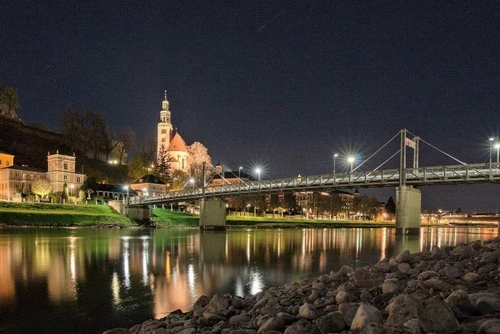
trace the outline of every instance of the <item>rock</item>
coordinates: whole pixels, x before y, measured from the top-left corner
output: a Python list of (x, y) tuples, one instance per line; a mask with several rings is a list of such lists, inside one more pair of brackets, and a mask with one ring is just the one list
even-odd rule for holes
[(490, 319), (481, 323), (481, 324), (478, 329), (477, 333), (480, 334), (496, 334), (500, 333), (500, 319)]
[(115, 328), (113, 329), (104, 331), (103, 334), (130, 334), (130, 330), (127, 328)]
[(382, 273), (374, 272), (370, 272), (369, 270), (361, 268), (359, 268), (354, 272), (353, 277), (355, 284), (361, 287), (371, 287), (380, 285), (384, 281), (385, 277)]
[(396, 256), (396, 261), (399, 263), (409, 262), (411, 259), (410, 251), (406, 250), (400, 253), (400, 254)]
[(392, 293), (396, 293), (402, 290), (402, 288), (400, 285), (400, 284), (397, 279), (388, 279), (381, 285), (381, 289), (383, 294)]
[(338, 332), (342, 331), (345, 327), (345, 323), (343, 317), (343, 315), (339, 312), (332, 312), (320, 317), (316, 320), (316, 324), (318, 327), (321, 333), (327, 333)]
[(342, 290), (338, 292), (335, 298), (337, 304), (341, 304), (347, 302), (353, 302), (357, 300), (356, 296), (352, 293), (347, 291)]
[(278, 315), (269, 319), (262, 324), (259, 328), (257, 332), (258, 333), (268, 333), (271, 331), (276, 331), (283, 332), (285, 329), (287, 325), (292, 323), (297, 319), (293, 316), (285, 313), (279, 313)]
[(420, 322), (424, 332), (429, 333), (429, 332), (446, 334), (447, 333), (455, 333), (459, 331), (460, 327), (456, 318), (439, 296), (435, 296), (423, 301), (423, 306), (419, 313)]
[(207, 308), (207, 311), (211, 313), (219, 314), (229, 306), (229, 300), (223, 296), (215, 295), (214, 295), (210, 301)]
[(299, 309), (299, 316), (300, 318), (309, 319), (315, 319), (317, 316), (317, 311), (312, 305), (308, 303), (304, 303)]
[(283, 334), (308, 334), (307, 328), (303, 327), (299, 325), (292, 325), (288, 327), (287, 327)]
[(451, 287), (449, 284), (442, 280), (436, 277), (433, 277), (429, 279), (423, 282), (423, 283), (425, 287), (430, 289), (431, 288), (435, 290), (442, 291), (448, 291), (452, 288)]
[(450, 294), (446, 299), (445, 302), (457, 319), (464, 319), (475, 314), (475, 306), (472, 304), (466, 291), (462, 289), (457, 289)]
[(451, 252), (452, 255), (463, 256), (470, 256), (473, 252), (473, 251), (471, 247), (467, 245), (458, 245), (460, 246), (456, 246)]
[(481, 276), (474, 272), (469, 272), (462, 276), (462, 280), (466, 282), (466, 283), (473, 284), (480, 281), (481, 280)]
[(476, 293), (470, 294), (468, 296), (472, 304), (476, 307), (480, 314), (492, 314), (500, 311), (500, 295), (493, 293)]
[(380, 324), (382, 321), (382, 313), (375, 307), (365, 303), (361, 303), (352, 322), (351, 326), (351, 330), (354, 331), (363, 329), (367, 325), (372, 323), (376, 324)]
[(461, 276), (462, 275), (462, 271), (458, 268), (450, 266), (449, 266), (440, 270), (439, 273), (441, 276), (445, 276), (449, 278), (457, 278)]
[(339, 311), (342, 315), (345, 323), (348, 327), (350, 327), (354, 318), (359, 307), (359, 304), (347, 303), (343, 303), (339, 305)]
[(202, 307), (208, 305), (211, 299), (210, 297), (203, 295), (197, 299), (193, 305), (193, 309), (201, 308)]
[(240, 325), (246, 323), (247, 323), (250, 321), (250, 317), (248, 315), (244, 314), (238, 314), (240, 315), (235, 315), (231, 317), (229, 323), (232, 325)]
[(482, 256), (479, 262), (484, 264), (493, 263), (497, 263), (499, 262), (500, 254), (500, 250), (497, 250), (497, 251), (485, 253)]
[(407, 320), (403, 325), (403, 329), (406, 333), (419, 334), (423, 333), (421, 325), (419, 319), (415, 318), (414, 318)]
[(166, 328), (167, 326), (166, 322), (158, 320), (151, 320), (143, 323), (141, 330), (141, 331), (146, 332), (153, 332), (155, 329), (163, 327)]
[(415, 299), (411, 296), (407, 294), (401, 294), (393, 299), (391, 303), (385, 309), (388, 313), (388, 317), (386, 323), (386, 325), (397, 328), (401, 328), (405, 322), (411, 319), (418, 318), (421, 307), (420, 303)]
[(410, 264), (406, 263), (399, 263), (397, 267), (399, 272), (403, 273), (404, 274), (409, 274), (411, 272), (411, 268)]
[(343, 276), (349, 277), (353, 275), (354, 271), (352, 268), (346, 265), (343, 265), (339, 271), (337, 272)]

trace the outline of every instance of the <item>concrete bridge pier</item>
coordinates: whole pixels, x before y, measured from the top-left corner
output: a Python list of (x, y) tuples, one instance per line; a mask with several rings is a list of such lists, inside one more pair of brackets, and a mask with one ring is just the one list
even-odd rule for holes
[(420, 233), (421, 198), (421, 191), (411, 186), (401, 185), (396, 190), (396, 235), (415, 235)]
[(225, 230), (226, 228), (226, 204), (223, 199), (200, 199), (200, 229)]

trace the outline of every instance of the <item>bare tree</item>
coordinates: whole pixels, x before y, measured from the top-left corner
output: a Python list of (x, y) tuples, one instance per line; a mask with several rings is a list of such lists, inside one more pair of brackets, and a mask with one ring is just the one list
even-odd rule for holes
[(38, 179), (34, 181), (33, 182), (31, 188), (33, 193), (43, 198), (50, 194), (52, 190), (52, 186), (50, 182), (46, 179)]
[(71, 147), (72, 151), (81, 153), (86, 154), (86, 142), (84, 132), (83, 123), (83, 119), (80, 113), (74, 109), (68, 108), (63, 112), (62, 119), (62, 124), (63, 134), (67, 144)]

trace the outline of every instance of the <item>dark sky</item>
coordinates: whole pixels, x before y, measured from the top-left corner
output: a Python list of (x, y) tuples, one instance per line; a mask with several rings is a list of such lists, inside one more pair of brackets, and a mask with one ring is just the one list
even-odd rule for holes
[[(40, 122), (58, 132), (60, 119), (65, 108), (89, 109), (104, 114), (117, 132), (126, 125), (132, 127), (139, 137), (155, 137), (164, 88), (168, 90), (173, 122), (187, 143), (202, 142), (208, 149), (214, 163), (218, 161), (233, 170), (243, 165), (245, 172), (261, 163), (265, 178), (332, 172), (333, 154), (338, 153), (337, 172), (345, 170), (344, 157), (351, 152), (356, 154), (359, 162), (372, 154), (403, 128), (458, 159), (467, 163), (487, 162), (489, 158), (488, 137), (500, 137), (500, 4), (498, 0), (468, 1), (209, 1), (47, 1), (4, 0), (0, 2), (0, 82), (17, 88), (21, 105), (19, 115), (27, 125)], [(500, 186), (432, 187), (423, 189), (423, 207), (429, 209), (500, 210)], [(423, 143), (420, 153), (420, 166), (457, 163)], [(398, 150), (397, 144), (387, 147), (366, 164), (366, 168), (375, 168)], [(380, 201), (395, 193), (391, 190), (381, 192)], [(389, 169), (398, 163), (393, 158), (384, 166)]]

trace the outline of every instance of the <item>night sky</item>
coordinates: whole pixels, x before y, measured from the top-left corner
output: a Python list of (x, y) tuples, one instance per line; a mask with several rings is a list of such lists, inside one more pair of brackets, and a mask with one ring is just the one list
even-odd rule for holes
[[(337, 172), (346, 171), (345, 155), (355, 153), (359, 164), (404, 128), (457, 159), (468, 163), (489, 162), (488, 137), (500, 138), (500, 5), (499, 0), (449, 1), (188, 1), (41, 1), (5, 0), (0, 2), (0, 82), (17, 88), (21, 106), (17, 113), (27, 125), (42, 121), (51, 130), (60, 131), (61, 114), (69, 107), (102, 113), (116, 131), (128, 125), (142, 138), (155, 138), (163, 91), (167, 88), (173, 123), (188, 144), (198, 140), (207, 147), (214, 163), (219, 161), (234, 171), (241, 165), (247, 173), (257, 164), (264, 168), (263, 179), (333, 172), (333, 153), (339, 153), (336, 163)], [(423, 209), (500, 210), (500, 187), (496, 185), (423, 188)], [(427, 145), (421, 144), (420, 166), (458, 163)], [(399, 149), (397, 141), (389, 145), (361, 168), (376, 168)], [(383, 202), (395, 189), (376, 191), (359, 190), (363, 193), (375, 194)], [(383, 166), (390, 169), (399, 163), (396, 157)]]

